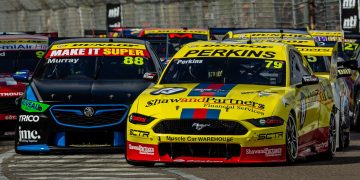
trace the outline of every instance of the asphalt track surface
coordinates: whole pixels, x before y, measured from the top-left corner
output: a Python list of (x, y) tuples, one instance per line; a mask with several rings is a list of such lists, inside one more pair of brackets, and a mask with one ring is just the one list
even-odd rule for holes
[(314, 179), (319, 180), (346, 179), (360, 179), (360, 133), (356, 133), (352, 132), (352, 139), (350, 147), (342, 152), (338, 152), (332, 161), (321, 161), (314, 159), (304, 159), (297, 161), (293, 166), (287, 166), (283, 164), (238, 165), (236, 166), (224, 166), (214, 165), (208, 166), (190, 165), (180, 165), (169, 167), (163, 164), (157, 164), (154, 168), (142, 167), (135, 167), (127, 164), (123, 154), (86, 154), (64, 155), (18, 155), (14, 153), (13, 146), (13, 141), (0, 139), (0, 180), (13, 179), (151, 179), (167, 180), (180, 179), (190, 179), (194, 180), (209, 179), (214, 179), (218, 180), (225, 179), (292, 179)]

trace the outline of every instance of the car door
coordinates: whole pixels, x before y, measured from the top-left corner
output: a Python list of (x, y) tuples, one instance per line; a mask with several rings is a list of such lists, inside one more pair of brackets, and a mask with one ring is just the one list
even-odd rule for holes
[[(319, 94), (320, 87), (319, 84), (314, 84), (315, 85), (297, 86), (295, 92), (296, 102), (297, 122), (299, 137), (299, 148), (300, 148), (316, 143), (315, 131), (319, 127), (318, 124), (319, 115), (320, 111)], [(303, 63), (304, 59), (298, 52), (292, 50), (290, 51), (291, 69), (291, 78), (290, 80), (292, 85), (300, 85), (302, 82), (302, 77), (305, 75), (311, 75), (310, 69), (306, 69), (310, 67), (305, 67)]]

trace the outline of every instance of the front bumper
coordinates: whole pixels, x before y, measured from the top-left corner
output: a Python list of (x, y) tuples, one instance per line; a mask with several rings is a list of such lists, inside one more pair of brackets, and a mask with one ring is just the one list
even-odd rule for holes
[(178, 134), (158, 134), (151, 130), (148, 130), (141, 125), (128, 123), (126, 147), (126, 157), (129, 161), (140, 162), (182, 163), (257, 163), (280, 162), (286, 162), (285, 127), (283, 126), (264, 128), (259, 128), (247, 126), (248, 132), (243, 135), (200, 135)]

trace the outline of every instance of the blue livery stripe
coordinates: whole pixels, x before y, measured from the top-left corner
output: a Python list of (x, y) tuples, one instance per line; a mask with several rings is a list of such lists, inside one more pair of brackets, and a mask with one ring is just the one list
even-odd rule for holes
[(210, 119), (217, 120), (219, 119), (219, 117), (221, 110), (215, 109), (209, 109), (206, 115), (206, 119)]
[(192, 119), (195, 111), (195, 109), (183, 109), (181, 113), (180, 119)]

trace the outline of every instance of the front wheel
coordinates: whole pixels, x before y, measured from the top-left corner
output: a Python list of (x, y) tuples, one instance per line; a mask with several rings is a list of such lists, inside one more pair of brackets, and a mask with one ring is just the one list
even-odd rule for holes
[(298, 154), (298, 137), (296, 125), (294, 116), (292, 115), (294, 114), (290, 114), (287, 122), (286, 129), (286, 157), (287, 163), (291, 164), (294, 163), (297, 158)]

